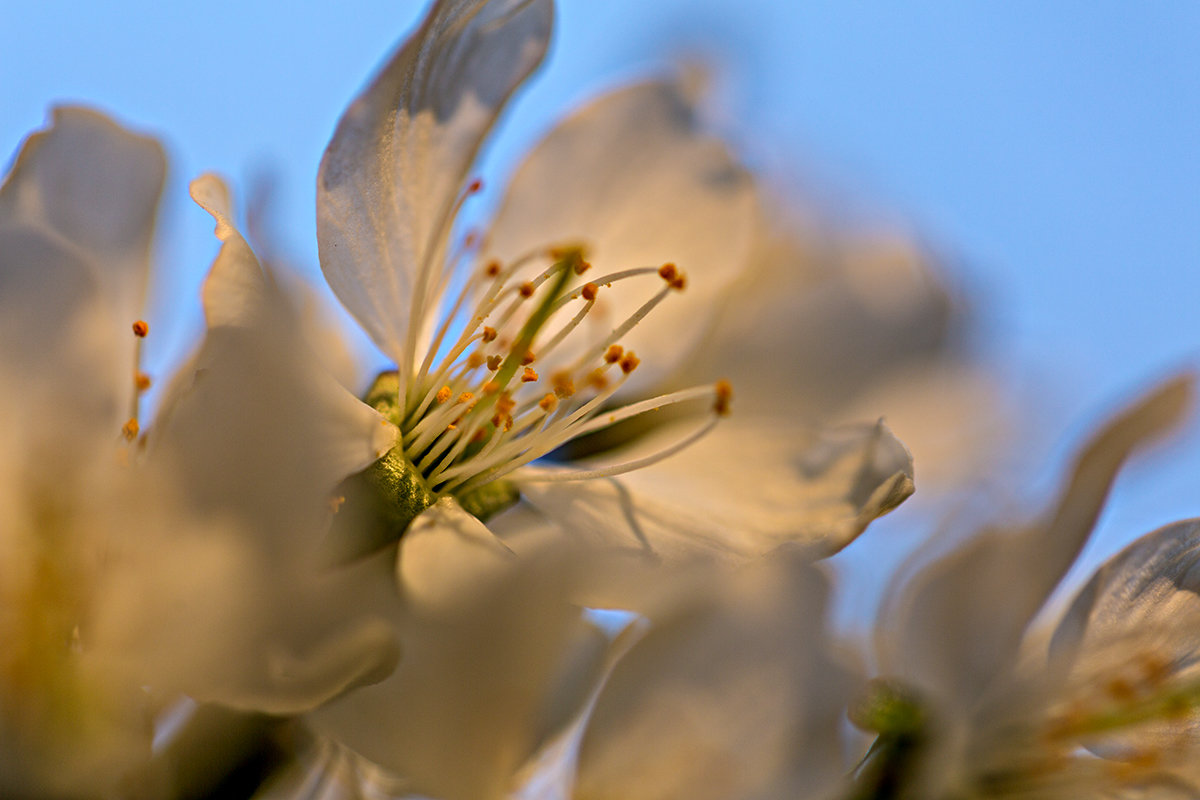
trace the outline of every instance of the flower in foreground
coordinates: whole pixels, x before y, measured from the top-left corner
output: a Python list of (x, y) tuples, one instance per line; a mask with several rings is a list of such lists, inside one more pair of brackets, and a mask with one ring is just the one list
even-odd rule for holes
[[(723, 381), (650, 397), (647, 390), (684, 360), (703, 334), (716, 305), (747, 264), (756, 211), (754, 185), (719, 142), (704, 133), (680, 86), (654, 82), (616, 91), (577, 113), (552, 132), (519, 168), (487, 232), (462, 231), (460, 212), (481, 183), (470, 175), (476, 155), (509, 97), (538, 65), (547, 48), (554, 6), (547, 0), (524, 2), (446, 0), (435, 4), (424, 23), (345, 113), (322, 162), (318, 188), (318, 237), (322, 268), (334, 292), (398, 369), (380, 377), (365, 398), (397, 428), (398, 444), (378, 463), (343, 488), (350, 530), (363, 527), (363, 507), (380, 522), (364, 542), (344, 533), (351, 553), (393, 541), (425, 516), (443, 536), (402, 539), (400, 566), (406, 580), (426, 571), (419, 562), (462, 539), (501, 548), (478, 524), (521, 499), (577, 538), (668, 559), (708, 551), (734, 557), (759, 554), (787, 541), (803, 541), (821, 555), (837, 550), (912, 491), (909, 455), (881, 424), (819, 432), (785, 415), (728, 418), (733, 388)], [(609, 437), (607, 450), (580, 465), (553, 465), (544, 460), (568, 442), (599, 433)]]
[[(1127, 673), (1133, 653), (1079, 670), (1069, 680), (1066, 668), (1075, 652), (1063, 634), (1061, 652), (1048, 666), (1033, 625), (1042, 608), (1085, 545), (1120, 465), (1132, 451), (1160, 435), (1180, 421), (1192, 398), (1192, 379), (1181, 377), (1160, 387), (1103, 428), (1077, 456), (1072, 474), (1051, 511), (1039, 521), (1017, 529), (986, 529), (897, 582), (875, 632), (883, 676), (853, 714), (856, 724), (879, 735), (859, 773), (863, 798), (882, 792), (898, 797), (1079, 797), (1144, 788), (1155, 783), (1154, 770), (1103, 760), (1081, 751), (1109, 733), (1124, 735), (1137, 720), (1131, 716), (1107, 731), (1106, 707), (1077, 704), (1080, 699), (1104, 694)], [(1069, 625), (1078, 626), (1089, 601), (1080, 599)], [(1126, 597), (1116, 604), (1131, 612), (1137, 606)], [(1163, 629), (1142, 629), (1149, 638), (1162, 635)], [(1084, 595), (1095, 598), (1096, 582)]]

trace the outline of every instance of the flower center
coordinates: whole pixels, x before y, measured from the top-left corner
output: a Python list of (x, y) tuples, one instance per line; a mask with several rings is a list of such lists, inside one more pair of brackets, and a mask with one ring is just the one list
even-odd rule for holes
[[(386, 528), (372, 537), (377, 545), (396, 539), (416, 516), (439, 498), (450, 494), (482, 521), (515, 503), (520, 495), (509, 474), (576, 438), (667, 406), (708, 400), (708, 412), (698, 431), (648, 457), (600, 469), (539, 471), (537, 477), (522, 476), (523, 480), (576, 480), (622, 474), (671, 455), (707, 433), (728, 410), (732, 389), (726, 381), (688, 389), (613, 409), (610, 403), (642, 361), (619, 342), (672, 293), (684, 291), (688, 279), (674, 264), (636, 267), (588, 279), (583, 277), (591, 268), (580, 245), (536, 249), (506, 264), (493, 260), (470, 271), (420, 359), (410, 355), (412, 374), (404, 381), (397, 370), (380, 374), (364, 399), (400, 429), (400, 443), (355, 481), (368, 487), (342, 486), (361, 500), (365, 493)], [(605, 335), (595, 336), (602, 296), (638, 279), (656, 281), (656, 291)], [(477, 238), (471, 233), (451, 262), (460, 260), (472, 249)], [(421, 312), (416, 313), (412, 326), (425, 330)]]

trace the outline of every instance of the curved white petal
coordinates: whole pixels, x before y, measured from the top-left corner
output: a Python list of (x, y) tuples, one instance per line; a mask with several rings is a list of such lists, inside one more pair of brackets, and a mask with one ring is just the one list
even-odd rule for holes
[(109, 308), (127, 326), (136, 319), (144, 297), (154, 225), (166, 168), (165, 152), (158, 140), (129, 132), (99, 112), (79, 107), (66, 106), (53, 109), (50, 129), (29, 136), (0, 192), (0, 219), (19, 219), (44, 226), (89, 255)]
[[(490, 252), (503, 259), (513, 259), (533, 249), (569, 242), (585, 242), (593, 269), (579, 280), (580, 284), (610, 272), (674, 262), (688, 277), (684, 292), (671, 294), (620, 341), (641, 356), (644, 367), (632, 377), (637, 384), (672, 371), (689, 353), (706, 328), (728, 286), (746, 267), (755, 212), (754, 188), (748, 174), (736, 164), (723, 144), (704, 132), (680, 85), (657, 81), (620, 89), (596, 100), (561, 123), (533, 151), (516, 173), (486, 242)], [(581, 327), (564, 342), (564, 360), (604, 337), (665, 285), (656, 274), (601, 288), (596, 303)]]
[(850, 686), (846, 671), (833, 660), (824, 618), (828, 589), (818, 572), (797, 552), (755, 562), (738, 571), (708, 570), (669, 603), (651, 611), (651, 630), (617, 663), (598, 698), (581, 743), (575, 797), (633, 800), (665, 800), (669, 798), (824, 797), (839, 783), (844, 771), (837, 737)]
[(548, 45), (553, 11), (551, 0), (442, 0), (434, 6), (422, 26), (389, 61), (363, 94), (348, 107), (322, 160), (318, 184), (318, 239), (322, 269), (335, 293), (381, 349), (407, 373), (405, 341), (423, 321), (412, 317), (412, 311), (431, 310), (433, 294), (438, 287), (452, 208), (484, 138), (510, 95), (540, 62)]
[(877, 628), (877, 645), (887, 673), (903, 676), (959, 708), (970, 708), (996, 676), (1013, 666), (1024, 631), (1079, 554), (1091, 531), (1119, 469), (1131, 452), (1164, 434), (1183, 417), (1191, 401), (1192, 380), (1183, 376), (1161, 386), (1102, 428), (1079, 453), (1070, 477), (1050, 512), (1034, 523), (1014, 530), (985, 530), (960, 547), (920, 568), (884, 605), (884, 616)]
[[(738, 558), (760, 554), (786, 543), (803, 544), (815, 558), (828, 555), (847, 545), (875, 518), (892, 509), (912, 492), (912, 460), (905, 448), (882, 423), (818, 431), (773, 418), (740, 418), (735, 415), (684, 451), (654, 465), (615, 478), (568, 482), (538, 482), (539, 469), (514, 473), (523, 497), (573, 537), (583, 537), (599, 544), (669, 560), (707, 554)], [(653, 439), (640, 446), (655, 450)]]

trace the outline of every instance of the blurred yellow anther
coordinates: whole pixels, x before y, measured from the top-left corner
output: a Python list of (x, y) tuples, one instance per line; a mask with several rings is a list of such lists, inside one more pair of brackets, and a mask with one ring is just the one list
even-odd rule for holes
[(586, 379), (587, 385), (598, 390), (602, 390), (608, 386), (608, 379), (602, 368), (596, 368), (589, 373)]
[(503, 357), (499, 355), (492, 355), (487, 358), (486, 362), (489, 370), (494, 371), (498, 371), (503, 361)]
[(1157, 687), (1164, 683), (1172, 676), (1172, 666), (1169, 661), (1156, 654), (1145, 654), (1141, 660), (1141, 669), (1144, 681), (1152, 687)]
[(640, 364), (640, 360), (633, 351), (626, 351), (619, 360), (619, 365), (623, 372), (628, 375), (634, 371)]
[(574, 270), (577, 275), (582, 275), (590, 269), (592, 265), (584, 259), (580, 258), (575, 261)]
[(328, 504), (331, 514), (337, 514), (346, 499), (344, 495), (337, 495), (329, 497)]
[(519, 288), (519, 294), (524, 298), (530, 298), (534, 293), (536, 288), (532, 282), (524, 282)]
[(468, 403), (474, 399), (474, 394), (470, 392), (462, 392), (458, 398), (458, 403)]
[(132, 325), (132, 330), (135, 336), (142, 338), (146, 337), (148, 335), (149, 329), (148, 323), (142, 320), (137, 320)]
[(482, 341), (485, 343), (489, 343), (493, 341), (497, 338), (497, 331), (493, 328), (489, 326), (484, 326), (482, 334)]
[(527, 350), (523, 356), (522, 355), (521, 364), (523, 366), (527, 366), (531, 364), (535, 361), (535, 357), (532, 351)]
[(673, 263), (668, 262), (663, 264), (658, 270), (658, 273), (661, 278), (669, 284), (673, 280), (677, 277), (678, 273), (677, 266)]
[(138, 422), (136, 418), (131, 418), (124, 423), (121, 430), (122, 434), (127, 441), (133, 441), (137, 436), (140, 430)]
[(539, 378), (537, 372), (530, 367), (526, 367), (520, 379), (523, 382), (536, 382)]
[(622, 357), (624, 350), (622, 346), (617, 344), (609, 345), (609, 347), (604, 355), (604, 361), (609, 364), (617, 363)]
[(539, 402), (538, 406), (547, 412), (551, 411), (558, 405), (558, 399), (554, 393), (547, 393)]
[(684, 273), (681, 272), (670, 280), (668, 282), (669, 287), (677, 291), (685, 290), (687, 281)]
[(136, 389), (140, 392), (146, 391), (152, 386), (151, 378), (145, 373), (140, 371), (135, 373), (134, 382)]
[(486, 358), (480, 353), (476, 351), (471, 353), (468, 357), (467, 362), (468, 369), (476, 369), (482, 366), (486, 363)]
[(556, 396), (560, 398), (566, 398), (572, 396), (575, 392), (575, 387), (570, 373), (565, 371), (555, 372), (551, 377), (551, 385)]
[(715, 393), (715, 397), (713, 409), (720, 416), (727, 416), (730, 412), (730, 404), (733, 394), (733, 389), (732, 384), (727, 380), (723, 379), (716, 382), (714, 387)]
[(452, 391), (449, 385), (445, 385), (438, 390), (435, 398), (438, 403), (445, 403), (452, 397)]
[(466, 189), (467, 193), (472, 194), (480, 192), (483, 187), (483, 181), (477, 177), (469, 183)]
[(516, 407), (516, 402), (508, 392), (506, 392), (501, 394), (496, 403), (497, 412), (504, 414), (510, 414)]
[(494, 394), (500, 390), (500, 384), (496, 381), (490, 380), (484, 384), (482, 388), (482, 392), (489, 395)]
[(581, 295), (585, 300), (590, 302), (595, 300), (597, 296), (599, 287), (594, 283), (586, 283), (581, 290)]
[(1110, 680), (1106, 687), (1106, 692), (1114, 699), (1123, 702), (1127, 702), (1135, 698), (1137, 693), (1135, 687), (1128, 681), (1122, 678), (1118, 677)]
[(504, 431), (509, 431), (513, 427), (514, 421), (511, 415), (496, 413), (492, 418), (492, 424), (497, 428), (503, 428)]
[(470, 440), (471, 443), (478, 443), (483, 441), (487, 437), (483, 428), (478, 428), (472, 436)]
[(491, 260), (486, 265), (484, 271), (486, 276), (493, 278), (499, 276), (502, 270), (501, 262), (497, 260)]

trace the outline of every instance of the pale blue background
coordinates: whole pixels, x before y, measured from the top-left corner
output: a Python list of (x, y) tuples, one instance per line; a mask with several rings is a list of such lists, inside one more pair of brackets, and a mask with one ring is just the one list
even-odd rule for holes
[[(1098, 416), (1152, 377), (1197, 360), (1200, 325), (1200, 4), (1188, 2), (767, 2), (763, 0), (564, 0), (552, 59), (535, 86), (522, 96), (495, 156), (499, 164), (514, 156), (569, 104), (621, 75), (692, 52), (718, 60), (718, 88), (734, 130), (759, 154), (794, 162), (795, 172), (874, 214), (912, 223), (960, 262), (952, 266), (982, 315), (982, 352), (1005, 368), (1045, 437), (1029, 454), (1032, 486)], [(159, 281), (155, 294), (193, 296), (214, 249), (210, 221), (186, 200), (185, 180), (206, 169), (220, 170), (244, 188), (248, 177), (267, 164), (280, 179), (279, 227), (291, 257), (315, 277), (313, 183), (321, 152), (342, 108), (417, 17), (422, 3), (287, 3), (37, 2), (18, 5), (4, 0), (0, 28), (0, 149), (9, 154), (55, 100), (87, 101), (166, 138), (174, 161), (161, 258), (170, 277)], [(1134, 535), (1181, 516), (1200, 514), (1200, 438), (1193, 428), (1175, 447), (1144, 463), (1124, 480), (1088, 556), (1093, 560)], [(161, 361), (183, 349), (198, 317), (193, 304), (179, 319), (161, 319), (151, 355)], [(898, 516), (847, 553), (868, 578), (883, 541), (909, 522)]]

